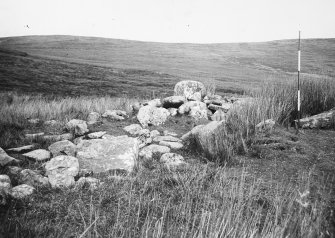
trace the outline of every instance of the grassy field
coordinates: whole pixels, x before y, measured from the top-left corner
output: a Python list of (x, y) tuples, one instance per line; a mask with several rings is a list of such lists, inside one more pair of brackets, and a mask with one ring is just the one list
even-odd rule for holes
[[(198, 45), (192, 44), (167, 44), (65, 36), (0, 38), (0, 84), (1, 88), (0, 99), (0, 147), (6, 149), (36, 142), (38, 148), (47, 148), (52, 142), (41, 138), (27, 139), (25, 133), (44, 132), (48, 134), (63, 134), (65, 122), (73, 118), (86, 119), (89, 112), (96, 111), (101, 113), (108, 109), (121, 109), (127, 111), (129, 118), (120, 122), (105, 120), (102, 125), (89, 127), (90, 131), (105, 131), (112, 135), (124, 135), (123, 127), (137, 122), (131, 110), (131, 104), (148, 98), (169, 96), (172, 92), (174, 83), (182, 79), (196, 79), (217, 87), (217, 94), (242, 92), (255, 99), (242, 106), (234, 108), (229, 112), (226, 127), (219, 131), (221, 137), (216, 160), (210, 160), (190, 145), (179, 151), (189, 165), (176, 171), (167, 170), (157, 159), (142, 162), (129, 176), (121, 177), (94, 174), (105, 183), (94, 192), (84, 187), (82, 190), (39, 188), (33, 196), (24, 200), (9, 200), (8, 206), (0, 206), (0, 237), (270, 237), (335, 237), (335, 191), (334, 187), (335, 155), (335, 130), (306, 130), (299, 133), (289, 126), (296, 117), (296, 85), (292, 80), (295, 61), (295, 41), (280, 41), (263, 43)], [(303, 115), (312, 115), (335, 107), (334, 50), (330, 47), (335, 40), (305, 40), (303, 47), (306, 56), (304, 60), (305, 70), (302, 83), (302, 101)], [(167, 121), (164, 125), (149, 128), (176, 132), (180, 137), (199, 123), (187, 117), (178, 116)], [(255, 124), (269, 118), (275, 119), (278, 123), (274, 131), (255, 134)], [(22, 160), (22, 167), (40, 170), (43, 175), (42, 166), (13, 153), (13, 157)], [(43, 121), (56, 119), (61, 123), (56, 126), (44, 126)], [(42, 121), (36, 125), (28, 123), (27, 118), (38, 118)], [(7, 172), (0, 168), (0, 174)]]
[[(175, 83), (182, 79), (192, 79), (204, 82), (211, 80), (215, 82), (218, 93), (231, 92), (241, 93), (245, 90), (259, 87), (265, 79), (274, 78), (278, 81), (288, 78), (292, 80), (296, 78), (295, 73), (297, 66), (297, 40), (288, 40), (258, 43), (202, 44), (176, 44), (132, 41), (87, 37), (65, 36), (27, 36), (25, 37), (0, 38), (0, 82), (1, 90), (16, 90), (42, 93), (46, 91), (61, 95), (75, 95), (106, 94), (115, 96), (132, 95), (150, 95), (155, 90), (157, 94), (164, 93), (163, 88), (170, 93)], [(334, 77), (335, 39), (307, 39), (302, 41), (302, 79), (307, 78)]]

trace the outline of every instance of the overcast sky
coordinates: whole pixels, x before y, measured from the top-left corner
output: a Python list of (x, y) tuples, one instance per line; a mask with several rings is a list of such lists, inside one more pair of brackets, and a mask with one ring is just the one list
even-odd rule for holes
[(167, 42), (196, 42), (200, 43), (261, 41), (296, 38), (301, 28), (303, 38), (335, 38), (335, 0), (188, 0), (0, 0), (0, 37), (26, 35), (70, 35), (93, 36), (137, 40)]

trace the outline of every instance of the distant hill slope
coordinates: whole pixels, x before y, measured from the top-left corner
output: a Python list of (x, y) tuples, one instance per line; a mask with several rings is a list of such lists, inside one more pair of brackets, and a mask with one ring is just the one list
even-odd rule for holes
[[(157, 43), (89, 37), (65, 36), (26, 36), (18, 37), (0, 38), (0, 49), (25, 52), (29, 54), (29, 63), (20, 65), (24, 68), (32, 63), (35, 67), (39, 64), (55, 69), (43, 73), (56, 82), (60, 64), (69, 65), (74, 68), (78, 67), (83, 69), (61, 77), (65, 80), (69, 79), (77, 81), (87, 79), (81, 72), (89, 66), (97, 70), (88, 72), (97, 78), (95, 83), (107, 82), (114, 77), (112, 72), (146, 72), (152, 76), (149, 77), (138, 74), (128, 75), (125, 82), (122, 77), (115, 79), (115, 83), (123, 84), (129, 84), (130, 88), (136, 85), (147, 85), (141, 79), (148, 83), (158, 81), (168, 84), (183, 79), (193, 79), (203, 81), (214, 80), (218, 86), (219, 91), (238, 90), (256, 87), (269, 77), (283, 78), (292, 77), (296, 71), (297, 63), (297, 40), (287, 40), (257, 43), (192, 44), (176, 43)], [(325, 75), (333, 77), (335, 68), (335, 39), (307, 39), (302, 41), (302, 72), (309, 75)], [(0, 67), (0, 80), (11, 78), (11, 70), (7, 66), (6, 73)], [(14, 61), (10, 57), (22, 57), (18, 55), (12, 55), (0, 50), (0, 56), (9, 59), (3, 61)], [(32, 73), (32, 69), (26, 68), (27, 74), (37, 75), (39, 68)], [(58, 67), (52, 67), (53, 62)], [(154, 89), (156, 85), (150, 89)]]

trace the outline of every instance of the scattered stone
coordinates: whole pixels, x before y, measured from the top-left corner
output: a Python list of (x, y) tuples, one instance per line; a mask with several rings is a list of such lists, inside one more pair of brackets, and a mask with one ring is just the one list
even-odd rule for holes
[(200, 100), (205, 96), (206, 92), (205, 85), (200, 82), (188, 80), (184, 80), (186, 81), (181, 81), (176, 84), (174, 90), (174, 95), (177, 96), (183, 96), (187, 98), (185, 99), (191, 99), (199, 96), (194, 96), (195, 93), (200, 92)]
[(166, 146), (152, 144), (150, 145), (145, 147), (140, 151), (139, 156), (140, 158), (145, 159), (152, 159), (153, 157), (157, 157), (159, 158), (162, 154), (171, 152), (170, 151), (170, 148)]
[(154, 99), (150, 101), (143, 104), (143, 106), (159, 107), (162, 107), (162, 103), (160, 99)]
[(48, 178), (44, 177), (40, 174), (32, 170), (28, 169), (25, 169), (21, 171), (20, 174), (19, 182), (25, 184), (35, 187), (45, 187), (49, 186), (49, 183)]
[(201, 92), (195, 92), (194, 94), (189, 97), (188, 98), (189, 101), (201, 101), (202, 97), (202, 96)]
[(154, 138), (153, 141), (156, 142), (166, 141), (171, 142), (180, 142), (182, 141), (178, 138), (171, 136), (158, 136)]
[(164, 108), (160, 108), (154, 107), (148, 105), (146, 106), (141, 107), (138, 113), (137, 118), (143, 127), (147, 127), (148, 125), (152, 125), (157, 126), (164, 123), (167, 119), (170, 114), (168, 110)]
[(4, 167), (8, 165), (14, 165), (19, 163), (19, 160), (16, 159), (10, 156), (0, 147), (0, 166)]
[(28, 122), (32, 124), (37, 124), (41, 121), (39, 120), (41, 119), (35, 118), (31, 119), (28, 119)]
[(135, 102), (132, 106), (132, 109), (134, 113), (137, 113), (141, 107), (142, 106), (139, 102)]
[(168, 109), (169, 108), (178, 108), (187, 101), (185, 97), (183, 96), (169, 96), (171, 97), (167, 97), (163, 99), (163, 107)]
[(62, 140), (64, 141), (59, 141), (52, 144), (48, 147), (49, 151), (52, 153), (53, 157), (55, 157), (59, 155), (64, 155), (75, 156), (76, 150), (76, 145), (71, 142), (67, 140)]
[(32, 150), (37, 146), (35, 145), (28, 145), (26, 146), (22, 146), (20, 147), (7, 149), (7, 152), (12, 152), (19, 153), (28, 151)]
[(22, 184), (12, 188), (11, 192), (11, 196), (16, 199), (23, 199), (31, 195), (35, 192), (35, 188), (29, 185), (25, 184)]
[(20, 173), (22, 170), (22, 168), (15, 166), (7, 166), (6, 169), (6, 173), (10, 178), (13, 183), (18, 183), (20, 178)]
[(199, 150), (205, 153), (206, 156), (210, 159), (214, 159), (219, 155), (219, 151), (223, 145), (220, 143), (222, 142), (224, 138), (222, 138), (223, 133), (222, 132), (224, 124), (224, 121), (213, 121), (205, 125), (199, 126), (198, 126), (192, 129), (190, 134), (187, 134), (182, 137), (184, 140), (188, 140), (189, 142), (194, 143)]
[(160, 132), (158, 130), (154, 130), (150, 132), (150, 137), (153, 139), (158, 136), (160, 136)]
[(165, 141), (161, 141), (160, 140), (159, 145), (166, 146), (174, 150), (177, 150), (182, 148), (183, 146), (184, 145), (178, 142)]
[(177, 115), (178, 113), (178, 109), (174, 108), (169, 108), (168, 110), (171, 116), (173, 117)]
[(172, 169), (172, 170), (186, 165), (186, 163), (183, 157), (183, 156), (180, 155), (175, 153), (166, 153), (162, 155), (160, 159), (160, 162), (165, 164), (165, 165), (168, 169)]
[(37, 162), (42, 162), (47, 160), (51, 158), (51, 153), (49, 151), (42, 149), (39, 149), (23, 154), (23, 156), (27, 157), (27, 158)]
[(75, 189), (82, 189), (86, 187), (90, 189), (92, 191), (98, 188), (101, 183), (99, 179), (91, 177), (82, 177), (76, 182)]
[(61, 155), (52, 159), (48, 162), (47, 162), (45, 166), (46, 174), (48, 177), (50, 183), (53, 188), (66, 187), (70, 187), (74, 185), (75, 184), (74, 177), (78, 175), (79, 170), (79, 166), (78, 159), (71, 156)]
[(87, 124), (90, 125), (96, 124), (100, 119), (101, 116), (100, 115), (98, 112), (90, 112), (87, 118)]
[(29, 139), (34, 139), (38, 137), (40, 137), (44, 135), (44, 132), (39, 133), (27, 134), (25, 134), (25, 136), (28, 140)]
[(108, 119), (120, 121), (125, 120), (126, 116), (127, 118), (127, 113), (125, 111), (119, 110), (107, 110), (107, 112), (106, 110), (102, 116), (104, 118), (108, 118)]
[(226, 117), (227, 117), (225, 113), (220, 109), (221, 110), (218, 110), (212, 115), (211, 120), (214, 121), (226, 121)]
[(81, 136), (88, 132), (90, 130), (88, 130), (86, 121), (81, 120), (77, 119), (71, 119), (66, 125), (67, 130), (71, 131), (72, 133), (73, 131), (76, 136)]
[(0, 175), (0, 205), (6, 205), (7, 201), (7, 197), (10, 193), (11, 186), (11, 182), (10, 178), (6, 175)]
[(95, 173), (105, 172), (111, 170), (121, 170), (132, 171), (135, 165), (138, 156), (139, 144), (138, 139), (125, 136), (120, 136), (116, 137), (111, 137), (107, 139), (100, 139), (86, 140), (77, 145), (77, 158), (79, 159), (80, 169), (91, 169)]
[(90, 139), (98, 139), (105, 135), (107, 133), (104, 131), (99, 131), (101, 132), (96, 132), (88, 134), (87, 137)]
[(275, 121), (272, 119), (268, 119), (264, 121), (263, 121), (256, 125), (256, 127), (255, 127), (257, 132), (268, 132), (272, 131), (275, 125)]
[[(309, 117), (308, 117), (301, 119), (300, 120), (300, 125), (298, 125), (304, 129), (316, 129), (314, 128), (323, 129), (329, 129), (334, 128), (335, 122), (335, 107), (334, 109)], [(296, 123), (299, 123), (297, 122), (299, 121), (295, 120)]]
[(54, 126), (62, 124), (58, 121), (54, 120), (47, 120), (49, 121), (45, 121), (44, 124), (46, 126)]
[(45, 140), (56, 141), (67, 140), (71, 140), (73, 139), (73, 135), (70, 133), (64, 133), (66, 134), (56, 135), (44, 135), (43, 138)]
[(164, 136), (168, 136), (177, 137), (178, 135), (178, 134), (174, 132), (170, 132), (166, 130), (164, 130), (163, 133)]
[(139, 134), (142, 129), (142, 127), (138, 124), (132, 124), (123, 128), (125, 131), (131, 135), (135, 136), (139, 135)]
[(85, 136), (82, 136), (78, 137), (73, 140), (73, 144), (77, 145), (82, 141), (84, 140)]

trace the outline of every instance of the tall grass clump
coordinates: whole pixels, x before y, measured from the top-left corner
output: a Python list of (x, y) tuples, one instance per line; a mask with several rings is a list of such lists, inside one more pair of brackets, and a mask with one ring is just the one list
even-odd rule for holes
[(49, 191), (39, 190), (32, 198), (33, 203), (13, 203), (6, 215), (3, 225), (3, 231), (16, 237), (166, 237), (293, 237), (325, 237), (329, 229), (325, 214), (325, 208), (326, 202), (323, 198), (314, 200), (309, 198), (303, 198), (306, 206), (300, 204), (302, 198), (299, 193), (311, 188), (309, 178), (302, 174), (297, 185), (285, 182), (264, 181), (250, 178), (246, 170), (219, 168), (197, 165), (192, 168), (174, 173), (168, 171), (162, 167), (155, 170), (142, 170), (134, 177), (120, 180), (113, 178), (106, 179), (101, 187), (92, 192), (88, 189), (55, 191)]

